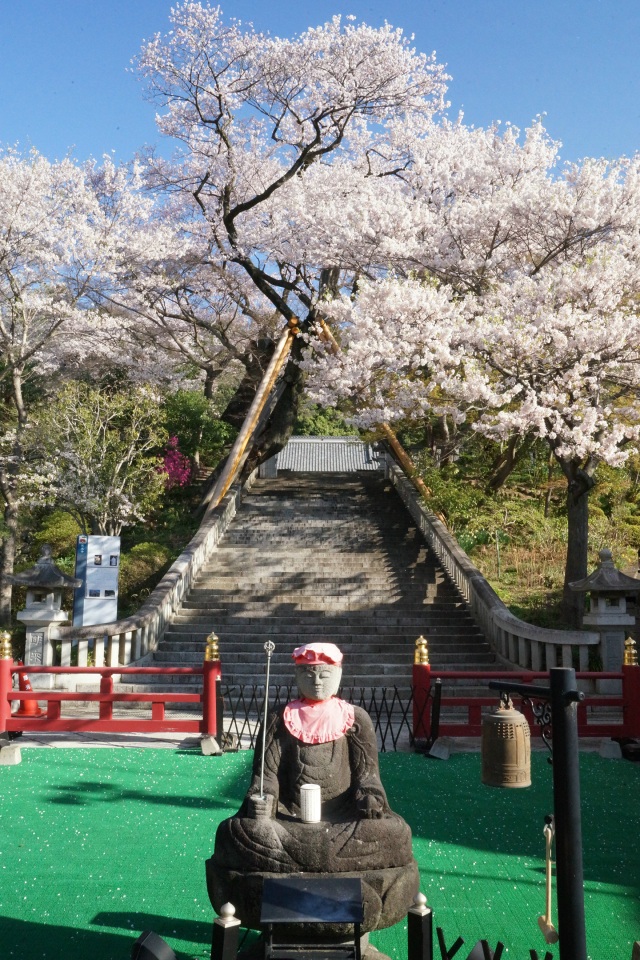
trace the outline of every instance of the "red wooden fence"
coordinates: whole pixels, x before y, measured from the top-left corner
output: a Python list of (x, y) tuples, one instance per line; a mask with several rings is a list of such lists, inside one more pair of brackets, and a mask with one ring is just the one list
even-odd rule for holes
[[(115, 733), (145, 732), (154, 733), (189, 733), (215, 736), (217, 732), (217, 681), (220, 677), (220, 660), (204, 661), (201, 667), (190, 668), (124, 667), (115, 668), (19, 666), (9, 659), (0, 659), (0, 732), (74, 732), (85, 731)], [(115, 674), (124, 676), (128, 674), (165, 676), (169, 680), (178, 676), (202, 676), (202, 693), (116, 693), (113, 688), (113, 678)], [(100, 679), (100, 691), (95, 693), (43, 690), (24, 691), (13, 689), (13, 676), (18, 673), (39, 674), (98, 675)], [(114, 718), (113, 709), (116, 703), (130, 703), (151, 704), (151, 719), (135, 717)], [(62, 704), (72, 702), (97, 703), (97, 716), (62, 717)], [(193, 718), (166, 718), (166, 706), (192, 703), (201, 705), (201, 715)], [(46, 712), (42, 717), (12, 715), (12, 703), (46, 702)]]
[[(221, 674), (219, 660), (207, 661), (197, 668), (117, 667), (110, 668), (18, 666), (9, 659), (0, 659), (0, 732), (137, 732), (218, 735), (220, 701), (217, 684)], [(578, 728), (580, 737), (640, 738), (640, 665), (625, 666), (620, 673), (576, 673), (578, 680), (616, 680), (621, 682), (621, 695), (587, 695), (578, 708)], [(430, 694), (435, 680), (458, 682), (471, 680), (483, 682), (493, 679), (529, 682), (549, 680), (547, 673), (433, 671), (429, 664), (413, 664), (413, 732), (416, 740), (428, 740), (431, 730)], [(444, 716), (439, 725), (439, 735), (453, 737), (480, 736), (482, 731), (482, 710), (497, 705), (497, 694), (478, 697), (461, 694), (441, 697)], [(113, 689), (114, 674), (156, 675), (171, 678), (182, 676), (202, 676), (202, 693), (116, 693)], [(43, 690), (23, 691), (13, 689), (13, 676), (19, 673), (71, 674), (96, 675), (100, 676), (100, 692), (94, 693)], [(113, 708), (116, 703), (151, 703), (151, 719), (133, 717), (113, 718)], [(166, 718), (166, 706), (188, 703), (201, 704), (203, 715), (192, 718)], [(62, 717), (62, 704), (73, 702), (97, 703), (97, 716)], [(16, 716), (11, 706), (29, 701), (47, 703), (44, 716)], [(530, 707), (525, 704), (522, 709), (529, 721), (532, 735), (540, 735), (540, 728), (535, 722)], [(455, 723), (446, 718), (447, 708), (462, 709), (467, 718)], [(610, 716), (597, 714), (605, 708), (615, 711), (621, 721), (615, 722)]]
[[(577, 672), (577, 680), (613, 680), (621, 681), (622, 693), (618, 695), (587, 694), (584, 701), (578, 705), (578, 732), (580, 737), (640, 738), (640, 665), (625, 666), (620, 673)], [(529, 672), (482, 672), (436, 671), (428, 664), (413, 664), (414, 699), (413, 704), (414, 736), (416, 740), (427, 740), (431, 732), (430, 696), (436, 679), (453, 682), (464, 680), (469, 681), (509, 680), (522, 683), (548, 681), (549, 673)], [(484, 697), (458, 695), (441, 697), (441, 705), (443, 712), (450, 708), (466, 711), (466, 719), (459, 722), (447, 721), (446, 716), (440, 720), (439, 735), (453, 737), (482, 736), (482, 708), (497, 706), (498, 697), (497, 693)], [(529, 722), (532, 735), (540, 736), (541, 732), (528, 705), (524, 704), (522, 709)], [(619, 723), (604, 715), (598, 716), (598, 712), (606, 708), (613, 710), (622, 718)]]

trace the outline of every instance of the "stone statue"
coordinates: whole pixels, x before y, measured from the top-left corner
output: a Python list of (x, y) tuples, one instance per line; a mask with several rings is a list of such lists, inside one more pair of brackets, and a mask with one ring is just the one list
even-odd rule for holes
[[(260, 793), (262, 744), (261, 737), (255, 752), (252, 781), (238, 814), (222, 822), (217, 831), (214, 854), (207, 864), (207, 884), (212, 905), (217, 912), (227, 902), (233, 903), (244, 926), (259, 928), (262, 877), (301, 873), (361, 877), (364, 897), (363, 933), (393, 925), (405, 916), (418, 890), (417, 865), (412, 854), (410, 829), (403, 819), (391, 811), (380, 779), (376, 736), (368, 713), (335, 696), (340, 686), (342, 654), (335, 644), (311, 643), (297, 648), (293, 655), (299, 698), (268, 716), (262, 797)], [(300, 786), (311, 783), (321, 788), (321, 821), (313, 823), (301, 821)]]

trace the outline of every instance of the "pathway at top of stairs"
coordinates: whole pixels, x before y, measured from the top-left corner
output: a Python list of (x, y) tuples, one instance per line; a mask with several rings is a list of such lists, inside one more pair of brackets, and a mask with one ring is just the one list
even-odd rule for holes
[(433, 668), (460, 670), (491, 669), (495, 659), (461, 597), (423, 541), (392, 485), (380, 474), (279, 474), (277, 479), (257, 480), (184, 604), (167, 629), (153, 658), (158, 666), (200, 665), (207, 635), (214, 630), (218, 636), (224, 684), (264, 684), (266, 658), (263, 647), (267, 639), (276, 643), (271, 665), (272, 684), (286, 686), (292, 682), (292, 650), (303, 642), (324, 641), (338, 644), (344, 654), (343, 688), (385, 686), (409, 693), (416, 637), (426, 636)]

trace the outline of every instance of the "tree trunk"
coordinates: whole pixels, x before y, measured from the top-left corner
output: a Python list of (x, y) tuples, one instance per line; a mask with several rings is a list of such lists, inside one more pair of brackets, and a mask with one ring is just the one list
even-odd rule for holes
[(0, 562), (0, 624), (7, 626), (11, 623), (12, 585), (7, 581), (7, 577), (13, 575), (18, 543), (19, 509), (16, 497), (17, 473), (23, 460), (22, 437), (27, 424), (27, 419), (22, 390), (22, 366), (17, 366), (12, 369), (11, 378), (12, 389), (11, 400), (17, 415), (17, 427), (8, 468), (0, 470), (0, 494), (4, 502), (4, 521), (6, 529), (4, 534)]
[(554, 461), (553, 455), (550, 455), (548, 464), (547, 477), (547, 488), (545, 496), (544, 509), (544, 515), (545, 519), (549, 517), (551, 504), (553, 471)]
[(247, 354), (245, 365), (246, 372), (237, 388), (235, 393), (220, 416), (221, 420), (240, 430), (274, 352), (275, 344), (273, 340), (266, 338), (252, 344), (252, 352)]
[(584, 595), (576, 593), (569, 588), (569, 583), (585, 578), (588, 572), (588, 539), (589, 523), (588, 502), (589, 492), (595, 483), (592, 476), (581, 468), (580, 464), (574, 461), (559, 461), (568, 482), (566, 503), (567, 509), (568, 536), (563, 593), (563, 613), (567, 623), (574, 627), (581, 627), (584, 608)]
[(11, 502), (5, 502), (4, 521), (6, 529), (3, 539), (0, 561), (0, 625), (9, 626), (11, 622), (12, 586), (6, 578), (13, 573), (16, 553), (18, 526), (18, 508)]
[(506, 448), (497, 455), (491, 467), (489, 479), (487, 483), (487, 492), (496, 493), (504, 484), (525, 454), (530, 450), (533, 443), (533, 438), (529, 437), (512, 436), (508, 442)]
[(282, 377), (284, 384), (284, 388), (267, 422), (254, 441), (242, 475), (247, 476), (262, 463), (274, 456), (283, 449), (292, 433), (296, 421), (304, 386), (304, 374), (299, 364), (305, 345), (301, 337), (296, 337)]

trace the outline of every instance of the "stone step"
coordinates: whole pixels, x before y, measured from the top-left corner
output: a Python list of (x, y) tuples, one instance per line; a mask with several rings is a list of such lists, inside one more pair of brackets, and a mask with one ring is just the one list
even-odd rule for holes
[[(380, 475), (355, 476), (317, 475), (257, 481), (153, 655), (157, 665), (201, 666), (206, 637), (213, 629), (220, 637), (223, 683), (246, 687), (248, 697), (264, 688), (265, 638), (273, 639), (277, 646), (271, 662), (272, 689), (292, 687), (291, 652), (295, 645), (313, 640), (338, 643), (345, 655), (343, 689), (382, 686), (392, 691), (396, 686), (409, 701), (415, 640), (421, 634), (427, 637), (433, 669), (469, 671), (490, 669), (496, 661), (460, 595), (429, 550), (391, 486)], [(152, 677), (140, 675), (120, 686), (158, 691), (198, 691), (201, 687), (201, 677)]]
[(249, 624), (289, 624), (295, 627), (302, 625), (333, 626), (337, 629), (343, 626), (353, 624), (354, 628), (370, 626), (374, 628), (382, 624), (412, 627), (418, 627), (424, 624), (452, 623), (452, 613), (458, 623), (475, 623), (459, 598), (452, 610), (451, 604), (440, 605), (436, 602), (419, 606), (419, 615), (404, 615), (398, 612), (400, 608), (396, 605), (374, 608), (368, 612), (336, 614), (332, 616), (323, 611), (303, 610), (281, 613), (273, 613), (268, 619), (248, 603), (237, 602), (235, 610), (231, 605), (220, 606), (196, 604), (191, 601), (186, 602), (176, 616), (176, 624), (194, 617), (197, 621), (201, 619), (211, 622), (242, 625)]
[[(411, 547), (402, 542), (394, 552), (392, 543), (385, 542), (384, 547), (376, 551), (366, 552), (362, 549), (355, 552), (338, 548), (324, 549), (320, 545), (316, 548), (301, 545), (296, 551), (296, 558), (319, 565), (323, 563), (340, 564), (348, 564), (352, 562), (356, 564), (376, 563), (382, 565), (392, 565), (395, 558), (405, 558), (408, 553), (414, 563), (418, 563), (426, 569), (443, 573), (435, 559), (426, 549), (424, 544), (412, 541)], [(253, 546), (244, 547), (244, 552), (257, 560), (276, 566), (282, 564), (286, 565), (292, 563), (292, 556), (284, 549), (274, 549), (266, 540)], [(205, 568), (220, 562), (234, 564), (238, 562), (238, 551), (224, 540), (215, 548)]]
[(425, 617), (418, 626), (390, 623), (383, 619), (374, 624), (356, 624), (352, 623), (338, 624), (313, 622), (308, 624), (292, 623), (274, 623), (270, 621), (263, 623), (225, 623), (219, 619), (213, 621), (208, 617), (196, 617), (169, 624), (162, 640), (178, 638), (185, 633), (194, 633), (203, 638), (208, 636), (213, 626), (215, 633), (220, 637), (250, 638), (256, 635), (263, 638), (265, 634), (294, 637), (303, 635), (334, 637), (333, 643), (352, 638), (365, 640), (382, 636), (401, 637), (408, 641), (416, 640), (420, 632), (428, 641), (447, 636), (463, 636), (478, 637), (482, 635), (477, 626), (467, 621), (456, 623), (450, 620), (438, 621)]
[[(432, 669), (447, 669), (453, 663), (462, 664), (461, 669), (473, 669), (480, 664), (491, 664), (495, 662), (495, 655), (488, 649), (462, 648), (456, 647), (433, 651), (430, 656)], [(345, 644), (341, 648), (348, 664), (370, 664), (372, 656), (376, 656), (376, 662), (392, 662), (413, 663), (413, 648), (408, 648), (395, 650), (384, 645), (376, 645), (366, 651), (358, 652), (358, 649)], [(203, 664), (203, 648), (191, 644), (179, 649), (174, 648), (156, 651), (155, 662), (159, 665), (181, 666), (190, 665), (197, 667)], [(233, 663), (264, 664), (265, 660), (264, 648), (261, 644), (253, 649), (224, 647), (221, 652), (221, 662), (224, 668)], [(292, 674), (291, 648), (287, 647), (280, 655), (276, 650), (272, 658), (272, 666), (274, 670), (282, 670)]]
[[(293, 609), (299, 608), (312, 612), (316, 610), (319, 616), (329, 606), (337, 605), (335, 600), (325, 600), (321, 597), (316, 597), (315, 602), (310, 598), (296, 599), (295, 595), (284, 601), (272, 596), (268, 601), (255, 596), (237, 599), (221, 591), (211, 591), (195, 588), (189, 593), (189, 598), (183, 604), (182, 610), (202, 608), (213, 609), (225, 609), (232, 611), (239, 609), (260, 609), (268, 613), (277, 606), (281, 610), (286, 607)], [(404, 611), (421, 611), (425, 608), (446, 610), (459, 609), (467, 613), (466, 606), (459, 596), (453, 594), (447, 598), (438, 597), (437, 599), (426, 597), (421, 601), (390, 602), (387, 595), (380, 602), (374, 598), (369, 608), (378, 616), (383, 616), (388, 613), (392, 614), (400, 608)]]
[[(280, 642), (293, 647), (302, 643), (325, 642), (335, 643), (340, 646), (357, 646), (364, 649), (370, 649), (372, 644), (383, 644), (390, 647), (404, 647), (414, 650), (416, 637), (415, 632), (406, 632), (388, 633), (381, 631), (374, 634), (361, 632), (337, 633), (331, 630), (295, 631), (262, 631), (258, 633), (245, 633), (238, 631), (228, 631), (221, 628), (215, 632), (222, 645), (248, 646), (254, 644), (262, 646), (267, 638), (281, 638)], [(465, 643), (475, 641), (475, 645), (485, 641), (477, 628), (460, 628), (450, 627), (439, 630), (430, 630), (426, 637), (430, 651), (457, 643)], [(185, 643), (194, 643), (202, 649), (210, 632), (204, 630), (200, 632), (185, 630), (168, 633), (158, 645), (158, 649), (177, 647)]]
[(259, 586), (266, 588), (287, 586), (292, 589), (310, 586), (330, 592), (335, 587), (342, 589), (355, 583), (360, 586), (365, 586), (369, 589), (377, 587), (383, 590), (391, 585), (394, 589), (399, 585), (406, 590), (424, 590), (428, 583), (421, 577), (400, 577), (386, 573), (377, 574), (366, 571), (344, 570), (339, 573), (322, 572), (284, 573), (277, 575), (260, 571), (242, 574), (204, 573), (199, 580), (202, 585), (206, 584), (209, 589), (225, 588), (252, 590)]
[[(257, 565), (269, 564), (269, 569), (298, 572), (302, 569), (307, 570), (344, 569), (344, 564), (353, 564), (354, 569), (396, 570), (399, 564), (400, 569), (418, 570), (442, 580), (447, 578), (432, 558), (421, 549), (408, 549), (404, 543), (395, 553), (389, 546), (386, 550), (365, 551), (363, 547), (357, 553), (347, 551), (298, 548), (294, 556), (287, 550), (274, 550), (266, 544), (262, 546), (245, 546), (241, 554)], [(220, 544), (212, 554), (210, 559), (202, 569), (206, 572), (220, 568), (242, 571), (245, 567), (235, 548), (229, 549)]]
[[(434, 670), (450, 670), (471, 671), (488, 669), (495, 661), (493, 654), (473, 651), (466, 653), (455, 652), (433, 659), (432, 666)], [(222, 657), (222, 665), (223, 673), (254, 672), (257, 664), (264, 663), (264, 658), (257, 655), (253, 656), (244, 652), (236, 653), (225, 651)], [(202, 652), (188, 651), (158, 651), (155, 659), (158, 665), (166, 663), (177, 666), (192, 666), (197, 667), (202, 665)], [(360, 668), (366, 669), (371, 662), (371, 655), (356, 655), (345, 649), (350, 669)], [(281, 662), (272, 663), (273, 675), (285, 675), (291, 683), (291, 660), (289, 655)], [(410, 667), (414, 661), (410, 650), (405, 657), (399, 656), (396, 661), (387, 665), (397, 668), (400, 664), (405, 668)], [(370, 652), (392, 659), (385, 649)]]
[(414, 642), (420, 634), (429, 640), (448, 635), (476, 637), (482, 637), (481, 631), (475, 624), (465, 619), (458, 623), (451, 618), (432, 618), (427, 616), (406, 621), (401, 618), (371, 620), (365, 623), (336, 622), (330, 618), (296, 622), (288, 620), (249, 618), (245, 621), (227, 620), (207, 615), (181, 618), (168, 626), (163, 637), (163, 641), (179, 637), (185, 633), (193, 633), (204, 639), (213, 631), (219, 636), (240, 638), (254, 634), (261, 636), (272, 634), (292, 637), (319, 634), (331, 634), (337, 637), (378, 638), (382, 635), (403, 638), (408, 642)]

